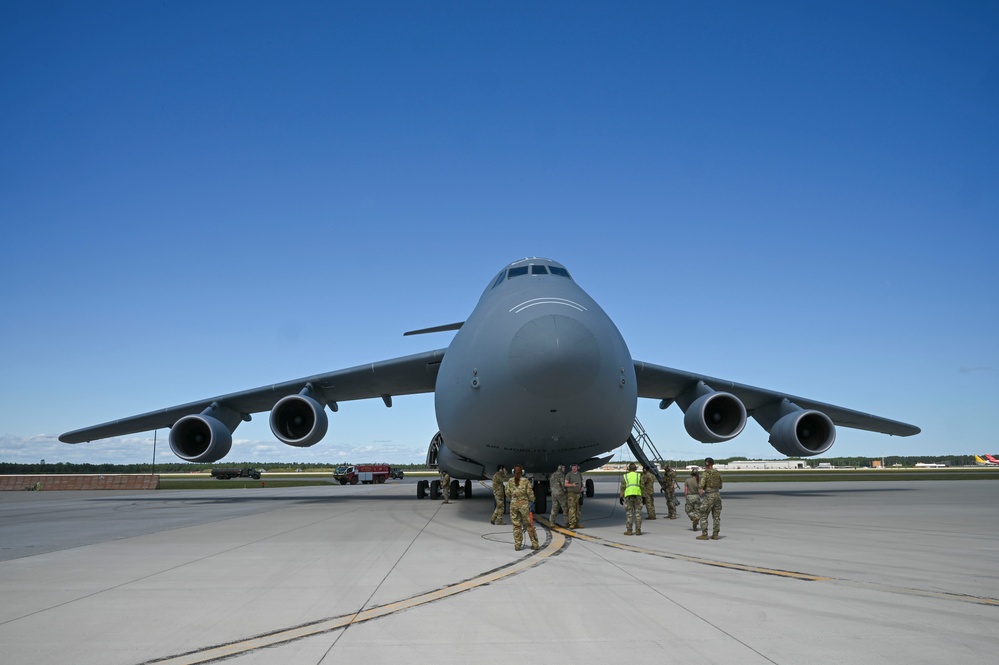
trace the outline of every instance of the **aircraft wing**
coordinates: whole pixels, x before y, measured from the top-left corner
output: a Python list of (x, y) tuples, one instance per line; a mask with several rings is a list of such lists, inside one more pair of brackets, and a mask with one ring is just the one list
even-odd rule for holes
[(750, 416), (757, 409), (787, 399), (803, 409), (820, 411), (830, 418), (835, 425), (839, 426), (900, 436), (911, 436), (919, 433), (921, 429), (913, 425), (805, 398), (698, 374), (651, 364), (635, 360), (638, 393), (639, 397), (660, 399), (671, 402), (700, 381), (716, 391), (732, 393), (741, 400)]
[(249, 414), (269, 410), (283, 397), (299, 393), (309, 383), (331, 402), (433, 392), (439, 367), (446, 348), (433, 351), (377, 362), (220, 396), (214, 397), (72, 431), (59, 436), (59, 440), (66, 443), (78, 443), (170, 427), (184, 416), (201, 413), (213, 403), (219, 403), (243, 415), (243, 420), (249, 420)]

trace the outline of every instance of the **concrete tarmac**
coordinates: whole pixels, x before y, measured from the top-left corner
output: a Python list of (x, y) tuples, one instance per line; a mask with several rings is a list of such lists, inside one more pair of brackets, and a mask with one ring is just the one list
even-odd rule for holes
[(642, 537), (623, 536), (624, 516), (614, 481), (596, 481), (597, 494), (583, 504), (583, 529), (574, 534), (538, 525), (542, 549), (513, 551), (511, 526), (491, 526), (492, 496), (488, 483), (475, 483), (472, 497), (448, 503), (416, 499), (413, 480), (380, 485), (145, 492), (0, 492), (0, 661), (22, 665), (70, 662), (83, 664), (194, 663), (224, 659), (239, 664), (366, 662), (490, 663), (513, 658), (594, 662), (627, 659), (737, 664), (992, 662), (999, 616), (999, 483), (992, 481), (730, 483), (723, 493), (721, 540), (697, 542), (680, 504), (677, 521), (665, 519), (665, 498), (658, 494), (659, 520), (644, 522)]

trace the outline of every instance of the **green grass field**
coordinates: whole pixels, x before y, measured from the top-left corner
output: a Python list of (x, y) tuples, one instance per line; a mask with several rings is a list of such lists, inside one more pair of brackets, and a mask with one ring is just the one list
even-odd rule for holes
[(332, 485), (331, 481), (320, 478), (304, 478), (264, 477), (260, 480), (244, 479), (219, 480), (212, 478), (201, 479), (179, 478), (161, 476), (157, 489), (165, 490), (216, 489), (220, 490), (237, 489), (277, 488)]

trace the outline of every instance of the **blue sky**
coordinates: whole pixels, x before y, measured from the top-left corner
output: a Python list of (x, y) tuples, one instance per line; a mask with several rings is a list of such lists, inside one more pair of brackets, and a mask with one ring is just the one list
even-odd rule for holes
[[(153, 433), (72, 446), (55, 441), (61, 432), (209, 396), (445, 346), (452, 333), (403, 338), (406, 330), (463, 320), (500, 267), (526, 255), (560, 260), (617, 323), (637, 359), (797, 394), (919, 425), (924, 433), (905, 439), (841, 429), (831, 455), (999, 453), (994, 416), (999, 399), (999, 9), (994, 3), (830, 2), (480, 3), (50, 2), (0, 5), (0, 461), (142, 462), (151, 459)], [(231, 460), (421, 462), (436, 427), (431, 396), (342, 404), (323, 443), (302, 451), (277, 444), (261, 414), (237, 430)], [(754, 422), (733, 442), (706, 447), (686, 437), (680, 412), (642, 401), (638, 415), (664, 456), (778, 457)], [(161, 430), (157, 458), (174, 461)]]

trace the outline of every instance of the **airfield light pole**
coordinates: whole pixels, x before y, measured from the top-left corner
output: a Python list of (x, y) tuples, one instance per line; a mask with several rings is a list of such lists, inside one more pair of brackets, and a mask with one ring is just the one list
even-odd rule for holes
[(155, 475), (155, 464), (156, 448), (157, 434), (157, 430), (154, 430), (154, 438), (152, 458), (152, 466), (151, 475)]

